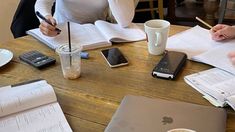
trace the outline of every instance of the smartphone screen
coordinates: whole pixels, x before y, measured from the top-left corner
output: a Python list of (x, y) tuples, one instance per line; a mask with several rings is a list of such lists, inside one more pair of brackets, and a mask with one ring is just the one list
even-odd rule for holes
[(105, 59), (108, 63), (110, 67), (116, 67), (124, 65), (127, 65), (128, 63), (128, 61), (127, 60), (118, 48), (113, 48), (109, 49), (106, 49), (101, 51), (102, 54)]

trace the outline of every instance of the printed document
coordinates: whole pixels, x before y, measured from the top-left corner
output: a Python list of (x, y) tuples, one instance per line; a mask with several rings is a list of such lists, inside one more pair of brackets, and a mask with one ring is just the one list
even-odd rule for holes
[(52, 87), (45, 80), (41, 80), (36, 82), (18, 86), (14, 87), (5, 87), (1, 88), (0, 97), (0, 132), (72, 132), (72, 131), (66, 119), (60, 106), (56, 100), (56, 96)]
[(223, 70), (216, 68), (212, 68), (212, 69), (189, 75), (184, 78), (187, 83), (198, 91), (202, 94), (204, 95), (204, 97), (214, 105), (217, 106), (222, 107), (228, 104), (229, 105), (235, 110), (235, 88), (234, 90), (235, 75), (232, 74)]

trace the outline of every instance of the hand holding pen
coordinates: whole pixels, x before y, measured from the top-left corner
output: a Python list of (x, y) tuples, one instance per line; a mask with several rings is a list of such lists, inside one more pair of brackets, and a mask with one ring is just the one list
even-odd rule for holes
[(59, 34), (61, 31), (60, 29), (56, 28), (56, 20), (50, 15), (48, 15), (45, 17), (37, 11), (36, 10), (36, 15), (43, 20), (40, 25), (39, 27), (41, 32), (45, 35), (48, 36), (53, 37)]
[(206, 26), (210, 28), (210, 32), (212, 36), (212, 39), (216, 41), (219, 41), (227, 39), (235, 38), (235, 27), (233, 26), (226, 25), (224, 24), (218, 24), (214, 26), (213, 27), (204, 21), (197, 17), (196, 18), (197, 20), (202, 23)]

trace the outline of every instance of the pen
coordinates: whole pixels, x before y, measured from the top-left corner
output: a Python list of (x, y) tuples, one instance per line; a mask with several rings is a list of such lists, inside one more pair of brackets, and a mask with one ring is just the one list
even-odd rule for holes
[(197, 20), (202, 23), (206, 26), (210, 28), (211, 30), (212, 26), (198, 17), (196, 17), (196, 21)]
[[(50, 21), (43, 16), (40, 12), (36, 11), (36, 15), (43, 20), (49, 24), (53, 26), (54, 26)], [(60, 29), (56, 28), (55, 30), (60, 33), (62, 31)]]

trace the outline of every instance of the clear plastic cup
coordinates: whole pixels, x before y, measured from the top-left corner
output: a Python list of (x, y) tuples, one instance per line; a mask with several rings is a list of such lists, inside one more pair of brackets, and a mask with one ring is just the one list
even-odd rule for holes
[(70, 52), (69, 47), (68, 43), (57, 48), (56, 51), (59, 54), (60, 58), (61, 66), (64, 78), (69, 79), (75, 79), (80, 77), (81, 71), (81, 56), (80, 58), (81, 47), (79, 46), (72, 46)]

